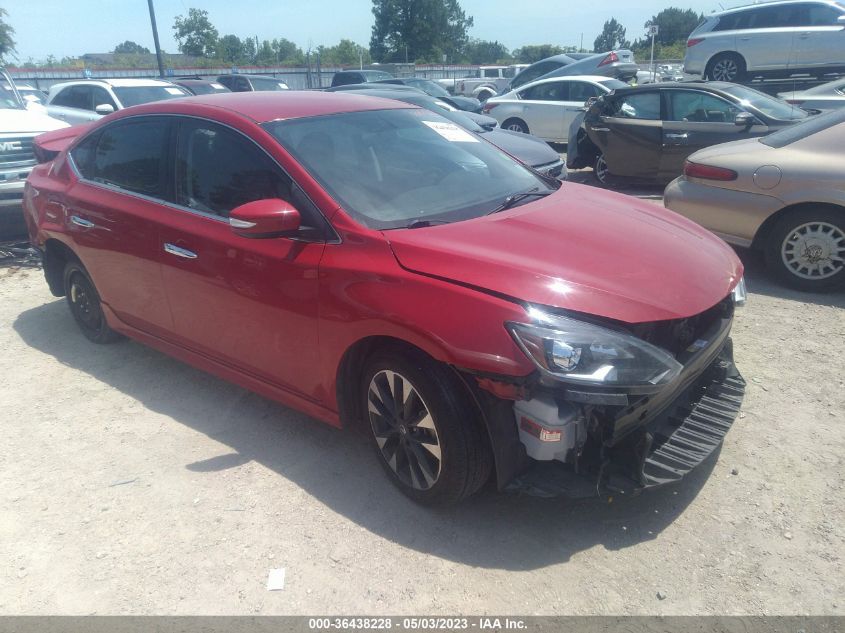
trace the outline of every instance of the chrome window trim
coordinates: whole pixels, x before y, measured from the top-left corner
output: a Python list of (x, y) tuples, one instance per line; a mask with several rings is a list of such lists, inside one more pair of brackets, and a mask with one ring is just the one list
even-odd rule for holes
[[(239, 130), (225, 123), (195, 115), (168, 113), (152, 113), (126, 116), (98, 128), (95, 132), (99, 133), (121, 122), (133, 119), (152, 117), (168, 117), (187, 118), (216, 124), (231, 130), (246, 139), (260, 151), (264, 153), (292, 183), (300, 189), (302, 193), (322, 218), (333, 237), (328, 237), (321, 242), (328, 244), (339, 244), (343, 242), (331, 223), (305, 190), (269, 152), (251, 138)], [(116, 192), (150, 202), (158, 203), (178, 211), (182, 211), (229, 225), (228, 219), (218, 215), (194, 209), (169, 201), (128, 190), (118, 186), (92, 180), (83, 176), (75, 162), (72, 152), (79, 141), (89, 135), (85, 135), (74, 140), (73, 146), (66, 151), (67, 159), (76, 177), (81, 182), (110, 191)], [(297, 238), (287, 238), (297, 241), (303, 241)]]

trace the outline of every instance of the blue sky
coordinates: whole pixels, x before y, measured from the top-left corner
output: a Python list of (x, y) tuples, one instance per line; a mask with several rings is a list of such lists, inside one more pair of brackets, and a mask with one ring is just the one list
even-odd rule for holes
[[(257, 35), (260, 40), (283, 36), (304, 48), (321, 44), (331, 45), (345, 37), (367, 46), (373, 19), (370, 0), (154, 0), (162, 47), (169, 52), (178, 52), (171, 32), (174, 16), (187, 13), (188, 6), (205, 9), (221, 34), (233, 33), (241, 37)], [(713, 0), (615, 0), (610, 2), (529, 0), (461, 0), (461, 6), (476, 19), (470, 35), (483, 39), (498, 40), (511, 49), (524, 44), (551, 43), (561, 45), (579, 45), (582, 32), (585, 47), (589, 48), (606, 20), (613, 16), (627, 28), (629, 40), (640, 36), (645, 20), (667, 6), (689, 8), (706, 13), (719, 9), (720, 3)], [(153, 50), (152, 38), (146, 0), (5, 0), (0, 3), (8, 12), (8, 20), (15, 29), (19, 60), (42, 59), (51, 54), (58, 58), (92, 52), (108, 52), (123, 40), (133, 40)], [(737, 0), (721, 0), (725, 7), (738, 5)]]

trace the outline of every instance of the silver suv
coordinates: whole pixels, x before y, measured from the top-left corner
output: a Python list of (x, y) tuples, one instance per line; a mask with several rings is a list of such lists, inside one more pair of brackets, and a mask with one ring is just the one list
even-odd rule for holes
[(713, 14), (705, 18), (688, 38), (684, 69), (687, 73), (701, 75), (706, 79), (721, 81), (741, 81), (750, 73), (770, 75), (808, 72), (821, 76), (827, 73), (845, 70), (845, 6), (833, 0), (798, 1), (790, 0), (746, 6)]

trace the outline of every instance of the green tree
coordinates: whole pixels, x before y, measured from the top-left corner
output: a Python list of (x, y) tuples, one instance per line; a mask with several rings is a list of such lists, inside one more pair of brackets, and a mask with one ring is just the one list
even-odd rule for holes
[(269, 40), (263, 40), (258, 48), (256, 55), (256, 64), (262, 66), (274, 65), (277, 61), (275, 52)]
[(346, 39), (341, 39), (337, 45), (329, 47), (322, 46), (318, 46), (317, 50), (321, 57), (321, 61), (322, 65), (358, 66), (361, 61), (367, 64), (371, 62), (369, 51), (350, 40)]
[(277, 62), (282, 63), (298, 65), (304, 64), (304, 54), (302, 50), (292, 42), (284, 38), (274, 39), (270, 44), (275, 54)]
[(497, 41), (488, 41), (473, 38), (469, 40), (463, 52), (463, 57), (466, 62), (473, 64), (492, 64), (508, 58), (510, 54), (507, 48), (502, 44)]
[(672, 45), (681, 40), (685, 40), (703, 18), (703, 16), (690, 9), (684, 10), (674, 7), (670, 7), (661, 11), (650, 19), (644, 26), (646, 30), (651, 24), (659, 27), (655, 42), (663, 45)]
[(593, 49), (596, 53), (624, 48), (630, 48), (631, 44), (626, 38), (626, 29), (612, 17), (611, 19), (605, 22), (603, 28), (602, 33), (595, 39)]
[(541, 45), (527, 45), (513, 51), (513, 56), (520, 62), (529, 64), (551, 56), (563, 53), (564, 49), (559, 46), (550, 44), (543, 44)]
[(223, 61), (235, 64), (241, 61), (243, 54), (243, 44), (238, 36), (231, 34), (227, 34), (219, 39), (216, 48), (217, 53)]
[(5, 9), (0, 8), (0, 62), (5, 62), (9, 57), (14, 55), (16, 51), (16, 43), (13, 37), (16, 30), (9, 24), (5, 20), (8, 14)]
[(130, 55), (145, 54), (150, 54), (150, 50), (132, 41), (127, 40), (120, 44), (119, 44), (114, 48), (113, 53), (118, 54), (126, 54)]
[(467, 30), (473, 25), (473, 18), (465, 14), (457, 0), (373, 0), (374, 23), (370, 43), (370, 54), (379, 61), (440, 61), (444, 53), (450, 60), (458, 57), (468, 42)]
[(180, 52), (188, 55), (212, 57), (215, 53), (218, 39), (218, 31), (210, 22), (207, 11), (189, 7), (187, 16), (176, 16), (173, 28), (174, 33)]

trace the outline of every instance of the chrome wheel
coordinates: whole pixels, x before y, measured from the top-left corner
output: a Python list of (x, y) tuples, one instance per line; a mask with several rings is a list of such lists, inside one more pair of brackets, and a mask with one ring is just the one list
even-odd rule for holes
[(429, 490), (438, 480), (441, 469), (441, 445), (435, 424), (428, 407), (410, 381), (398, 373), (388, 370), (382, 370), (375, 374), (369, 384), (367, 397), (369, 419), (374, 436), (384, 460), (400, 481), (416, 490)]
[(507, 130), (528, 134), (529, 132), (528, 128), (524, 123), (518, 120), (509, 120), (511, 121), (506, 121), (503, 127)]
[(608, 174), (608, 167), (604, 155), (602, 154), (597, 157), (595, 162), (594, 169), (594, 173), (596, 178), (600, 183), (604, 184), (607, 182)]
[(829, 278), (841, 272), (845, 266), (845, 233), (836, 225), (825, 222), (809, 222), (797, 226), (787, 234), (781, 246), (781, 258), (788, 271), (797, 277), (808, 280), (820, 280)]
[(735, 80), (739, 73), (739, 68), (736, 60), (730, 57), (725, 57), (720, 59), (714, 64), (712, 72), (712, 78), (717, 81), (721, 81), (730, 82)]

